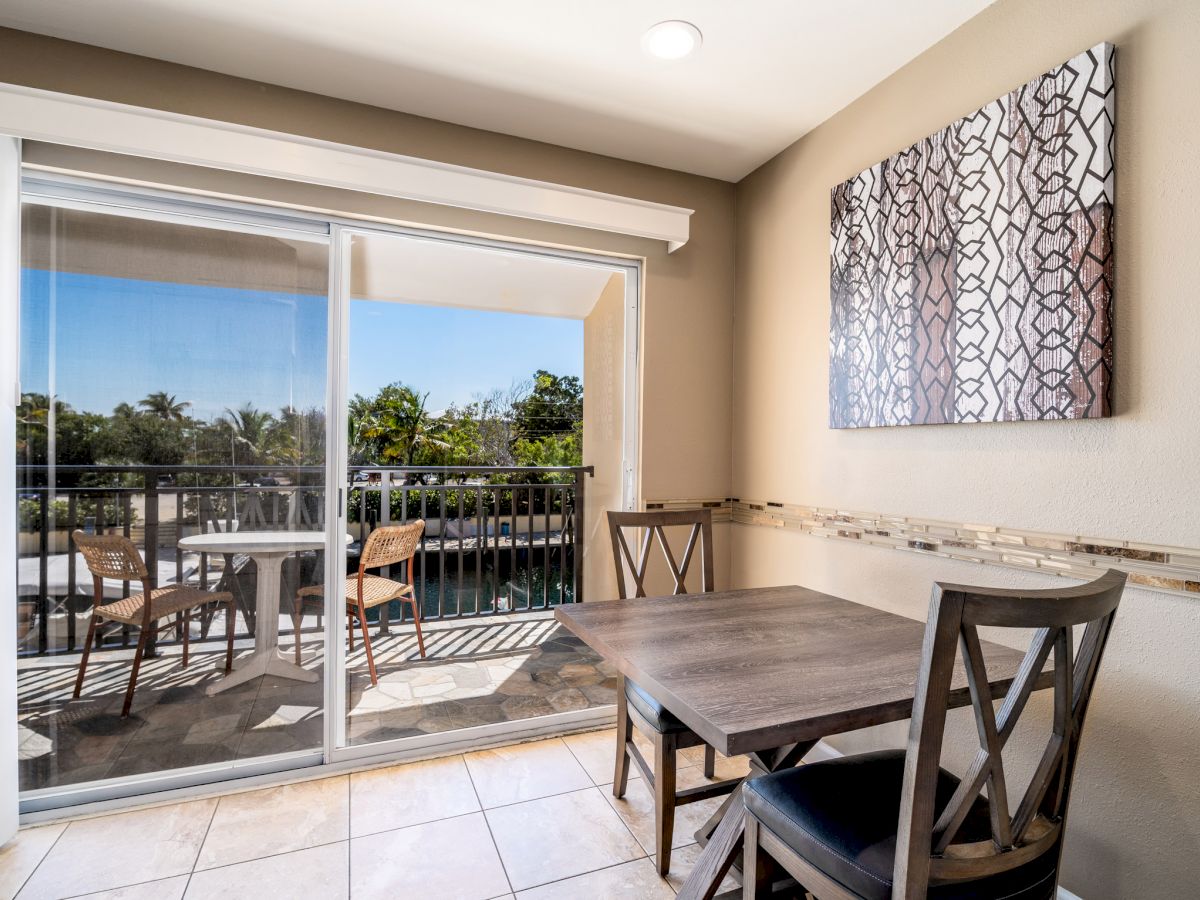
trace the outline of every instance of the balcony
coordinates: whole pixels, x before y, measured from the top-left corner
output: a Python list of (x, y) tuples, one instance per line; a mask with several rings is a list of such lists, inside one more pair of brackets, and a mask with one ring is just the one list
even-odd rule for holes
[[(321, 747), (323, 735), (323, 684), (266, 676), (209, 697), (224, 659), (224, 611), (200, 616), (190, 624), (191, 664), (181, 669), (182, 628), (166, 629), (143, 663), (130, 717), (119, 717), (138, 632), (117, 628), (94, 646), (81, 698), (71, 699), (92, 604), (92, 580), (70, 537), (74, 528), (127, 534), (137, 545), (157, 586), (183, 584), (235, 595), (235, 653), (250, 652), (257, 623), (255, 562), (236, 555), (184, 553), (175, 548), (189, 534), (235, 530), (323, 530), (325, 493), (320, 469), (296, 467), (253, 470), (228, 468), (59, 467), (53, 492), (44, 468), (22, 471), (19, 579), (19, 703), (21, 785), (27, 791)], [(554, 606), (582, 600), (583, 510), (585, 469), (353, 469), (348, 472), (348, 571), (356, 571), (361, 540), (376, 526), (423, 517), (428, 524), (410, 573), (424, 618), (426, 659), (418, 654), (414, 629), (396, 602), (368, 612), (379, 683), (372, 686), (360, 640), (346, 658), (346, 739), (351, 745), (418, 736), (612, 705), (616, 673), (551, 619)], [(279, 628), (281, 649), (289, 659), (297, 645), (304, 669), (324, 671), (324, 620), (309, 615), (296, 630), (291, 605), (299, 587), (324, 581), (323, 552), (294, 553), (283, 566)], [(131, 585), (106, 581), (106, 600), (129, 594)]]

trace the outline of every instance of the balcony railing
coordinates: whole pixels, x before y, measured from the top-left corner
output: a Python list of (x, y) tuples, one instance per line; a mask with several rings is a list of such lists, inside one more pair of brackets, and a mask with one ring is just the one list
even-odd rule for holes
[[(324, 468), (292, 466), (57, 466), (19, 466), (18, 631), (23, 656), (79, 651), (92, 605), (92, 581), (70, 538), (75, 529), (126, 534), (141, 548), (154, 586), (173, 583), (233, 591), (239, 607), (238, 635), (251, 636), (256, 628), (252, 563), (241, 557), (182, 553), (176, 546), (184, 536), (218, 530), (323, 530), (325, 506)], [(589, 467), (353, 467), (344, 486), (351, 545), (347, 553), (347, 570), (355, 572), (360, 544), (375, 527), (425, 518), (426, 532), (408, 573), (394, 573), (413, 581), (425, 618), (464, 618), (540, 609), (582, 600), (583, 507)], [(322, 582), (324, 554), (298, 553), (285, 571), (281, 611), (287, 614), (297, 585)], [(397, 602), (370, 612), (383, 631), (399, 620), (402, 610)], [(132, 629), (126, 628), (104, 646), (129, 646)], [(108, 589), (112, 599), (130, 594), (131, 585)], [(200, 640), (208, 639), (208, 619), (200, 617)]]

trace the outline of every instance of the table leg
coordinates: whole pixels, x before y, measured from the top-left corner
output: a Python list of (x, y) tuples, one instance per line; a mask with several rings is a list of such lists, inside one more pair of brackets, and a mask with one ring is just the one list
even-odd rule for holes
[(211, 696), (263, 675), (270, 674), (306, 682), (318, 681), (318, 675), (282, 658), (278, 651), (278, 633), (281, 569), (286, 553), (272, 553), (254, 557), (257, 569), (255, 648), (251, 656), (237, 663), (233, 672), (207, 689), (206, 693)]
[[(696, 838), (705, 847), (679, 893), (679, 900), (711, 900), (742, 848), (745, 809), (741, 784), (739, 785), (716, 813), (696, 834)], [(818, 741), (812, 740), (749, 755), (752, 770), (742, 783), (767, 773), (795, 766)]]

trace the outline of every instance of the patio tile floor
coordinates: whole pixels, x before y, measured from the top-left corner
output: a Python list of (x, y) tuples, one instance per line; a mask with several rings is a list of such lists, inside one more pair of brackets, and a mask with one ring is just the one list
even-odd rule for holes
[[(267, 676), (210, 697), (204, 691), (219, 678), (223, 654), (217, 645), (205, 644), (185, 671), (173, 646), (143, 664), (131, 717), (123, 720), (119, 714), (133, 653), (127, 649), (93, 653), (81, 698), (71, 699), (78, 662), (78, 655), (22, 660), (18, 672), (21, 789), (29, 790), (321, 747), (323, 736), (322, 685)], [(466, 621), (429, 622), (425, 628), (427, 659), (420, 659), (412, 628), (392, 626), (390, 633), (372, 637), (380, 684), (371, 686), (361, 640), (348, 658), (347, 737), (351, 744), (410, 737), (614, 704), (616, 672), (544, 612)], [(305, 634), (302, 649), (305, 668), (322, 671), (321, 634)], [(251, 641), (239, 641), (238, 652), (249, 651)], [(282, 635), (283, 649), (290, 650), (290, 636)]]

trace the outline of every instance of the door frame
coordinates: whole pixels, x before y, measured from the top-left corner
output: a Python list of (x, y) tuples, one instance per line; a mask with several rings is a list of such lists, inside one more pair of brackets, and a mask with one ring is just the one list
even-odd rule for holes
[[(640, 347), (645, 258), (413, 226), (371, 218), (327, 214), (296, 207), (249, 203), (201, 193), (188, 193), (23, 168), (20, 182), (28, 198), (66, 208), (103, 211), (145, 219), (255, 233), (288, 233), (293, 237), (326, 242), (329, 249), (326, 418), (326, 597), (341, 593), (345, 558), (344, 538), (348, 503), (346, 421), (349, 312), (349, 237), (355, 233), (390, 235), (459, 244), (603, 266), (625, 276), (622, 498), (625, 509), (636, 509), (638, 495), (641, 378)], [(83, 812), (90, 814), (145, 804), (150, 793), (158, 803), (211, 794), (228, 786), (261, 786), (328, 774), (352, 768), (431, 757), (561, 733), (603, 727), (615, 721), (615, 707), (603, 707), (441, 733), (345, 746), (345, 616), (326, 616), (325, 643), (324, 739), (321, 748), (27, 792), (19, 794), (20, 822), (31, 823)], [(19, 330), (14, 330), (8, 349), (15, 361), (19, 351)]]

